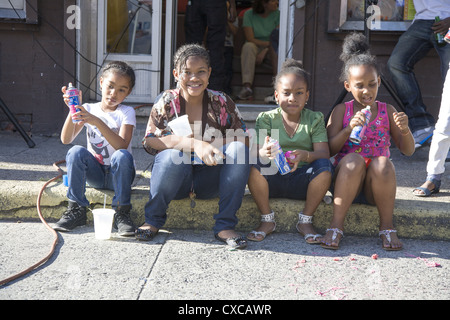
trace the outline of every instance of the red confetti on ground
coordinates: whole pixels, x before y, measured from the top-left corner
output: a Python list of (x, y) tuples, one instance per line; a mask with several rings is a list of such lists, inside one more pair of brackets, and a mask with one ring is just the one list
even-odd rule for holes
[[(336, 291), (339, 290), (345, 289), (345, 287), (333, 287), (325, 291), (317, 291), (317, 295), (324, 296), (328, 295), (330, 293), (334, 296), (336, 295)], [(338, 296), (338, 300), (342, 300), (343, 299), (347, 296), (346, 294), (342, 294), (339, 298)]]
[(430, 267), (440, 267), (442, 266), (438, 263), (416, 256), (407, 253), (406, 256), (413, 257), (419, 260), (424, 261), (427, 266)]

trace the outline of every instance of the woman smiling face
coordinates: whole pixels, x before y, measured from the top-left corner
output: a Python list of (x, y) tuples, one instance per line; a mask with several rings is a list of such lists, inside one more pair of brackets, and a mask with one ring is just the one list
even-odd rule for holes
[(211, 69), (203, 58), (194, 56), (187, 58), (185, 65), (180, 67), (179, 70), (174, 69), (173, 72), (175, 78), (178, 82), (181, 89), (186, 96), (185, 98), (192, 97), (199, 97), (206, 90), (211, 72)]

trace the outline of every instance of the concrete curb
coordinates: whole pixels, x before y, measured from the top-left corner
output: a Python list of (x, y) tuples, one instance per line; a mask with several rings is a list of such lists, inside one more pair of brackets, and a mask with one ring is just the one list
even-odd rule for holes
[[(401, 237), (415, 239), (450, 240), (450, 216), (443, 206), (436, 205), (432, 206), (428, 202), (424, 202), (420, 200), (409, 200), (396, 199), (394, 218), (395, 227)], [(37, 197), (45, 182), (30, 181), (25, 184), (12, 185), (4, 184), (0, 189), (8, 189), (0, 192), (0, 219), (15, 220), (38, 220), (37, 205)], [(190, 200), (184, 199), (171, 202), (168, 211), (168, 218), (164, 228), (211, 230), (214, 224), (213, 216), (218, 210), (218, 199), (204, 200), (197, 200), (195, 208), (190, 208)], [(379, 219), (377, 208), (373, 206), (353, 204), (346, 217), (345, 234), (349, 235), (370, 236), (377, 236), (378, 231)], [(58, 220), (67, 206), (66, 188), (61, 181), (50, 183), (42, 195), (40, 205), (45, 219), (48, 223)], [(276, 214), (277, 232), (296, 232), (295, 228), (298, 218), (298, 214), (304, 206), (304, 201), (284, 199), (270, 199), (271, 206)], [(246, 195), (237, 216), (239, 220), (237, 230), (244, 232), (249, 232), (258, 225), (259, 221), (258, 211), (251, 195)], [(144, 207), (148, 199), (148, 187), (137, 186), (133, 188), (132, 199), (132, 217), (137, 226), (144, 222)], [(328, 227), (332, 217), (332, 205), (328, 205), (322, 202), (319, 206), (314, 217), (314, 226), (323, 234)], [(114, 192), (87, 188), (86, 195), (91, 203), (91, 208), (103, 206), (105, 193), (107, 197), (107, 206), (109, 206)], [(92, 215), (88, 214), (89, 223), (92, 223)]]

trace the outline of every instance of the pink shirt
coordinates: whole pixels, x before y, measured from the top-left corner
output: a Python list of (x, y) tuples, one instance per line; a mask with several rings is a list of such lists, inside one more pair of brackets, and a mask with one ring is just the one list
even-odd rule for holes
[[(375, 101), (378, 105), (378, 113), (374, 120), (370, 122), (365, 132), (365, 134), (359, 146), (347, 140), (340, 152), (336, 155), (333, 163), (335, 167), (341, 159), (346, 155), (350, 153), (356, 153), (366, 158), (373, 158), (381, 156), (390, 157), (390, 132), (389, 117), (387, 111), (386, 103)], [(354, 100), (345, 103), (346, 108), (343, 120), (343, 128), (348, 126), (353, 116), (353, 104)]]

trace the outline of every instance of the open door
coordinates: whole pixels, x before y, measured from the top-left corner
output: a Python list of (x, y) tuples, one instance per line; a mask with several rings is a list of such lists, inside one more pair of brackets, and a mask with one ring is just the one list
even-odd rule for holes
[(131, 103), (152, 103), (160, 91), (161, 72), (161, 1), (143, 0), (98, 0), (98, 7), (97, 64), (102, 67), (111, 61), (118, 60), (126, 62), (132, 66), (136, 73), (136, 86), (124, 102)]

